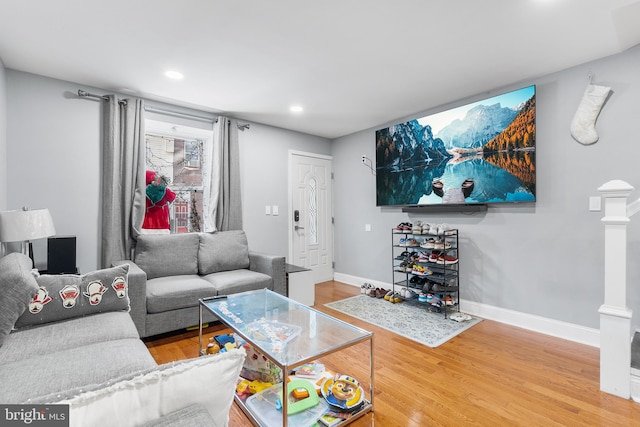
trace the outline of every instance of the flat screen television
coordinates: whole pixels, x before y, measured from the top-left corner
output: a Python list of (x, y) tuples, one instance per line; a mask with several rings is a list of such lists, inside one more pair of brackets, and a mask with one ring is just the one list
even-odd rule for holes
[(536, 143), (535, 100), (535, 85), (388, 127), (376, 131), (376, 194), (377, 206), (410, 206), (488, 204), (523, 202), (536, 202), (535, 147)]

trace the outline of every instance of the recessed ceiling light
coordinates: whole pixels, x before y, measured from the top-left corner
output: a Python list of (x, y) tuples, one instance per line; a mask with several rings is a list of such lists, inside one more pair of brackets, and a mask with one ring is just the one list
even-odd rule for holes
[(302, 106), (298, 105), (294, 105), (290, 107), (290, 111), (293, 113), (302, 113), (304, 110)]
[(184, 78), (184, 76), (182, 73), (175, 71), (171, 71), (171, 70), (165, 72), (165, 76), (169, 78), (179, 80)]

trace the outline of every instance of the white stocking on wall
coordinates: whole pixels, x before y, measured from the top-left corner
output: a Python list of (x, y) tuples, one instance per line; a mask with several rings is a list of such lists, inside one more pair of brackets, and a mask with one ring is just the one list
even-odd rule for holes
[(589, 145), (597, 142), (599, 137), (596, 131), (595, 126), (596, 120), (606, 99), (612, 88), (589, 84), (585, 92), (571, 123), (570, 131), (573, 138), (584, 145)]

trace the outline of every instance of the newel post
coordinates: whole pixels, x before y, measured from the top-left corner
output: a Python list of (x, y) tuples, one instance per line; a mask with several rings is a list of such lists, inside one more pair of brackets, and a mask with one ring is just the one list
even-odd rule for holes
[(630, 221), (627, 211), (627, 200), (634, 188), (626, 182), (618, 180), (612, 180), (597, 188), (604, 200), (604, 216), (602, 220), (605, 226), (604, 253), (604, 304), (599, 308), (600, 318), (600, 390), (624, 398), (629, 398), (631, 393), (631, 326), (632, 312), (627, 306), (626, 300), (627, 296), (626, 282), (627, 268), (627, 226)]

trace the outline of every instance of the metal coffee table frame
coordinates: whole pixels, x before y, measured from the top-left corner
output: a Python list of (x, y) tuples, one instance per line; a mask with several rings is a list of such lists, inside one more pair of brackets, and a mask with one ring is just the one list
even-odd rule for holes
[[(295, 368), (358, 344), (369, 341), (369, 366), (370, 380), (368, 401), (355, 413), (339, 425), (347, 425), (368, 413), (373, 411), (374, 389), (374, 374), (373, 333), (354, 326), (267, 289), (263, 289), (224, 296), (199, 299), (199, 343), (201, 356), (206, 353), (203, 343), (203, 310), (207, 310), (214, 314), (218, 319), (282, 370), (283, 376)], [(271, 342), (255, 339), (248, 330), (247, 325), (260, 319), (301, 328), (301, 333), (284, 346), (276, 340)], [(243, 399), (236, 395), (235, 400), (243, 411), (255, 425), (261, 425)], [(287, 411), (288, 399), (282, 399), (283, 426), (287, 427), (288, 423)]]

